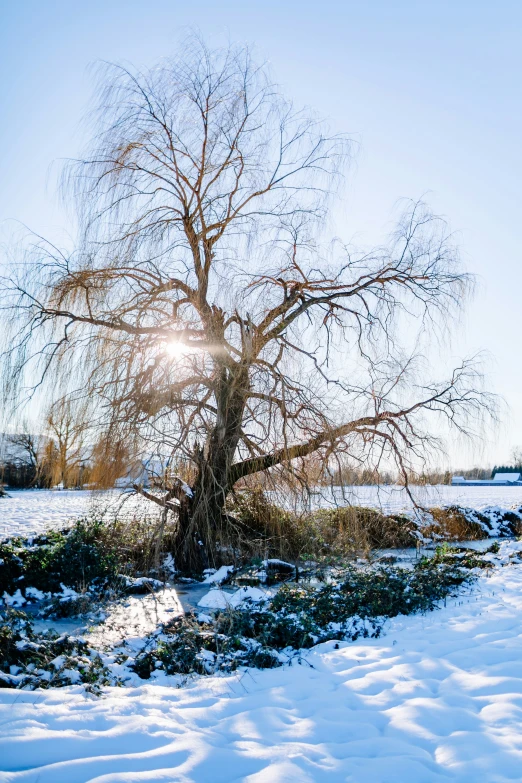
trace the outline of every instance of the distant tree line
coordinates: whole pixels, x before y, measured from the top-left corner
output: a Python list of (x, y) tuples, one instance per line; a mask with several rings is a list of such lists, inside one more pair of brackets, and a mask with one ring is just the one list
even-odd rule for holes
[(319, 466), (310, 461), (307, 467), (307, 479), (311, 484), (322, 485), (350, 486), (398, 484), (407, 483), (412, 486), (435, 485), (451, 485), (453, 475), (460, 475), (469, 480), (473, 479), (488, 480), (492, 475), (491, 469), (487, 467), (474, 467), (470, 469), (460, 469), (454, 470), (439, 468), (417, 471), (407, 471), (405, 476), (388, 469), (380, 469), (343, 463), (342, 459), (337, 459), (335, 468), (330, 467), (329, 471), (319, 470)]
[(496, 473), (522, 473), (522, 465), (512, 465), (506, 466), (504, 465), (500, 466), (496, 466), (492, 469), (491, 474), (491, 478), (495, 478), (494, 477)]
[[(510, 465), (496, 466), (492, 469), (478, 466), (466, 469), (436, 469), (417, 472), (408, 472), (407, 477), (408, 484), (413, 486), (434, 485), (451, 485), (453, 475), (461, 476), (467, 480), (486, 480), (493, 479), (496, 473), (522, 473), (522, 462)], [(389, 471), (380, 471), (373, 469), (344, 466), (333, 472), (329, 480), (323, 479), (315, 482), (319, 484), (329, 484), (351, 486), (368, 485), (383, 485), (395, 483), (404, 483), (403, 477)]]
[(496, 473), (522, 473), (522, 448), (514, 448), (512, 452), (512, 461), (510, 465), (503, 465), (499, 466), (495, 465), (491, 472), (491, 478), (495, 478), (494, 477)]

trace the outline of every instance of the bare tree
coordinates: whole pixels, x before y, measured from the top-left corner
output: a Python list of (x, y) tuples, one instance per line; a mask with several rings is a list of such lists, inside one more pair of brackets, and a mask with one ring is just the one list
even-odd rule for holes
[(62, 397), (52, 404), (48, 413), (46, 424), (48, 435), (48, 439), (41, 462), (41, 472), (51, 485), (62, 484), (64, 489), (81, 485), (82, 466), (86, 459), (85, 438), (87, 428), (85, 404), (79, 404), (72, 398)]
[[(473, 362), (464, 362), (443, 382), (430, 384), (410, 334), (433, 330), (460, 306), (471, 281), (459, 268), (457, 255), (444, 223), (421, 203), (408, 204), (388, 244), (360, 254), (339, 242), (324, 243), (329, 200), (351, 147), (348, 138), (328, 134), (321, 123), (282, 100), (263, 69), (254, 66), (246, 49), (210, 51), (197, 41), (186, 46), (184, 56), (142, 73), (114, 66), (104, 75), (92, 149), (69, 170), (67, 182), (75, 191), (81, 228), (78, 246), (71, 254), (39, 242), (23, 275), (6, 280), (7, 311), (16, 314), (12, 347), (4, 356), (4, 373), (13, 388), (31, 373), (40, 380), (59, 370), (70, 386), (98, 399), (96, 424), (113, 443), (138, 434), (146, 450), (156, 450), (168, 459), (160, 493), (136, 487), (142, 494), (179, 515), (178, 563), (195, 565), (212, 556), (212, 544), (226, 520), (225, 500), (238, 483), (259, 472), (299, 473), (299, 462), (315, 452), (325, 465), (340, 452), (357, 462), (392, 463), (404, 474), (434, 443), (427, 419), (442, 417), (463, 433), (487, 406)], [(172, 475), (171, 464), (185, 464), (191, 485)], [(410, 348), (404, 354), (399, 337), (406, 334)]]
[(3, 434), (0, 438), (0, 458), (5, 476), (11, 481), (22, 487), (33, 486), (40, 486), (43, 480), (42, 471), (42, 461), (46, 443), (46, 437), (37, 433), (37, 427), (24, 419), (17, 426), (17, 432)]
[(27, 422), (23, 422), (19, 432), (7, 435), (6, 440), (14, 449), (14, 455), (20, 460), (31, 467), (37, 473), (40, 460), (42, 444), (42, 438), (32, 432), (30, 427)]
[(522, 448), (520, 447), (514, 447), (512, 450), (511, 455), (511, 459), (514, 466), (522, 466)]
[(34, 485), (38, 485), (41, 475), (41, 461), (44, 444), (42, 437), (33, 433), (28, 423), (24, 421), (21, 426), (20, 431), (16, 433), (6, 435), (5, 441), (12, 447), (12, 452), (11, 461), (23, 467), (28, 471), (30, 476), (29, 481)]

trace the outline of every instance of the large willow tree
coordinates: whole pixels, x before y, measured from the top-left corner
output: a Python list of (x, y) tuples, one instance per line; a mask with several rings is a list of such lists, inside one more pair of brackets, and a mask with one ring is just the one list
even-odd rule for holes
[[(171, 475), (162, 491), (136, 490), (179, 515), (178, 560), (192, 565), (211, 556), (213, 540), (226, 519), (224, 500), (238, 482), (258, 472), (293, 471), (311, 454), (327, 465), (334, 453), (393, 461), (402, 472), (432, 444), (428, 417), (443, 417), (462, 429), (485, 405), (472, 365), (463, 362), (444, 383), (420, 380), (412, 336), (445, 320), (464, 295), (469, 281), (461, 272), (443, 222), (418, 203), (409, 204), (387, 245), (359, 254), (337, 242), (324, 242), (329, 200), (350, 149), (347, 138), (329, 135), (321, 123), (287, 103), (244, 48), (210, 51), (198, 41), (187, 45), (183, 56), (142, 73), (114, 66), (103, 75), (92, 143), (84, 158), (69, 168), (65, 183), (78, 208), (79, 236), (75, 251), (66, 253), (40, 243), (18, 274), (5, 281), (5, 302), (13, 332), (4, 368), (12, 389), (23, 377), (62, 383), (69, 395), (87, 394), (96, 403), (93, 418), (103, 442), (113, 444), (137, 437), (145, 449), (171, 456), (171, 464), (189, 466), (190, 486)], [(408, 352), (401, 350), (400, 335), (407, 335)]]

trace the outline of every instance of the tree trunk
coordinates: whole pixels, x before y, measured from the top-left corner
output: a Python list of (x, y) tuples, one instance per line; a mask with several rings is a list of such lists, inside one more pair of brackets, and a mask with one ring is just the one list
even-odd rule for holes
[(215, 564), (215, 546), (217, 539), (226, 529), (225, 505), (228, 494), (234, 483), (231, 470), (241, 432), (241, 424), (248, 391), (248, 366), (241, 366), (235, 375), (223, 367), (220, 376), (217, 396), (218, 408), (215, 427), (211, 433), (204, 453), (199, 456), (199, 472), (192, 488), (192, 497), (181, 501), (180, 521), (176, 546), (177, 567), (183, 570), (200, 571)]
[(228, 489), (214, 474), (209, 465), (205, 465), (193, 489), (193, 496), (181, 504), (178, 533), (175, 548), (175, 556), (177, 568), (184, 571), (191, 571), (200, 572), (206, 568), (215, 565), (215, 545), (217, 536), (221, 530), (224, 517), (224, 507)]

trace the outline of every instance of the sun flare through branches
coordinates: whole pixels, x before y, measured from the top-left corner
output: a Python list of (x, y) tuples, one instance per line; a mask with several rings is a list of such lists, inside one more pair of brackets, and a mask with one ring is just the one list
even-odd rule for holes
[(285, 487), (308, 486), (311, 460), (319, 467), (318, 480), (327, 481), (341, 460), (378, 469), (391, 466), (404, 480), (439, 444), (440, 424), (462, 436), (479, 429), (493, 401), (482, 389), (476, 362), (464, 359), (444, 380), (432, 380), (428, 341), (433, 335), (446, 336), (451, 315), (458, 312), (471, 286), (445, 222), (421, 202), (407, 202), (394, 232), (377, 248), (358, 250), (325, 236), (330, 202), (353, 148), (347, 135), (332, 133), (314, 116), (285, 100), (245, 47), (211, 50), (191, 39), (178, 59), (165, 60), (147, 73), (109, 65), (101, 86), (96, 134), (86, 155), (70, 167), (65, 180), (77, 202), (80, 231), (74, 253), (36, 240), (3, 286), (0, 305), (6, 314), (3, 362), (6, 393), (16, 397), (21, 388), (57, 387), (55, 368), (65, 394), (81, 394), (98, 403), (97, 438), (154, 454), (170, 465), (183, 465), (185, 472), (161, 483), (161, 494), (135, 487), (151, 501), (176, 514), (179, 522), (175, 550), (177, 567), (207, 567), (219, 547), (217, 541), (235, 526), (226, 509), (227, 496), (250, 480), (286, 482)]

